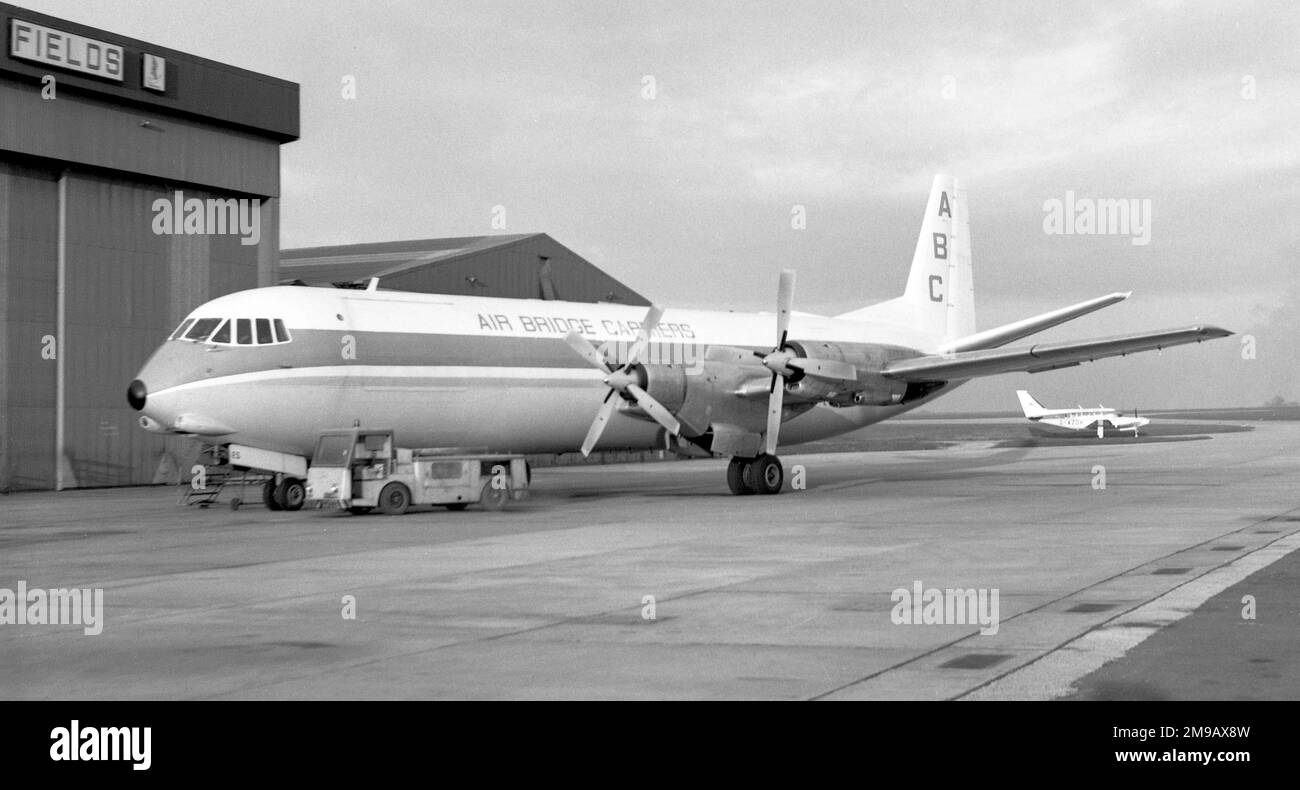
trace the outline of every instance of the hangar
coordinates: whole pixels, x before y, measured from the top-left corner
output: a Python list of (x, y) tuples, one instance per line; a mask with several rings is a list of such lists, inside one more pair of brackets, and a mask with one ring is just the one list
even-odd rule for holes
[(0, 490), (147, 484), (194, 453), (190, 442), (140, 431), (123, 394), (125, 384), (162, 338), (195, 306), (220, 294), (275, 283), (279, 233), (280, 146), (299, 137), (299, 85), (7, 4), (0, 4), (5, 43), (0, 60), (0, 377)]
[(300, 137), (298, 84), (0, 2), (5, 44), (0, 60), (0, 381), (0, 491), (174, 483), (198, 456), (198, 443), (139, 430), (123, 389), (156, 346), (195, 306), (226, 293), (285, 282), (315, 285), (359, 285), (378, 275), (385, 288), (428, 292), (648, 305), (648, 301), (544, 233), (495, 235), (279, 250), (280, 146)]

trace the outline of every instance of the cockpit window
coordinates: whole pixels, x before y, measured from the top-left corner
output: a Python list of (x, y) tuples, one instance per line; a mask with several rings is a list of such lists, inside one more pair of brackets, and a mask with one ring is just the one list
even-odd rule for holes
[(288, 343), (292, 340), (282, 319), (260, 318), (188, 318), (173, 332), (170, 338), (224, 345), (265, 346)]
[(222, 320), (219, 318), (202, 318), (196, 320), (184, 337), (186, 340), (201, 341), (206, 340), (209, 336)]
[(174, 340), (183, 336), (195, 319), (188, 318), (183, 321), (171, 335), (168, 340)]

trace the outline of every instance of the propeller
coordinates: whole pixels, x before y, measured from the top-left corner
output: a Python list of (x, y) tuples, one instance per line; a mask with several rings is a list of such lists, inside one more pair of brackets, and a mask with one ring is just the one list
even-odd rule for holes
[(615, 393), (629, 398), (674, 436), (679, 435), (681, 430), (680, 424), (670, 411), (639, 386), (640, 377), (636, 371), (638, 359), (644, 352), (664, 310), (657, 305), (652, 305), (640, 328), (637, 339), (629, 350), (627, 359), (621, 367), (613, 369), (603, 355), (578, 333), (570, 332), (564, 340), (591, 365), (605, 374), (603, 381), (610, 388), (588, 432), (581, 449), (584, 456), (588, 456), (598, 441), (618, 404), (614, 397)]
[[(827, 379), (856, 382), (857, 374), (854, 366), (840, 361), (816, 359), (798, 356), (797, 352), (787, 345), (788, 331), (794, 294), (795, 272), (787, 269), (781, 272), (778, 288), (777, 311), (777, 344), (770, 353), (753, 352), (772, 373), (769, 389), (769, 399), (765, 440), (765, 453), (773, 456), (777, 450), (779, 429), (782, 420), (783, 398), (786, 383), (791, 379), (805, 374)], [(777, 386), (778, 378), (782, 379), (782, 386)]]

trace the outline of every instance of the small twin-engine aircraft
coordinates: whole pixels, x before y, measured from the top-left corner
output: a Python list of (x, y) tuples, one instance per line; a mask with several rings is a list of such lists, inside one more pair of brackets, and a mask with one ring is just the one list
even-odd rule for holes
[(1099, 405), (1096, 409), (1084, 409), (1081, 405), (1076, 409), (1046, 409), (1040, 404), (1025, 390), (1016, 390), (1025, 417), (1033, 422), (1072, 431), (1088, 430), (1095, 427), (1098, 438), (1104, 438), (1107, 427), (1117, 431), (1132, 431), (1135, 438), (1138, 434), (1138, 429), (1149, 424), (1150, 419), (1138, 416), (1134, 411), (1133, 416), (1126, 416), (1114, 409)]
[(991, 329), (977, 332), (966, 197), (951, 176), (934, 180), (903, 296), (833, 317), (793, 312), (794, 272), (780, 274), (775, 314), (631, 307), (622, 305), (383, 292), (374, 279), (366, 290), (280, 286), (243, 291), (212, 300), (192, 311), (146, 363), (128, 389), (128, 400), (148, 430), (199, 437), (207, 443), (257, 448), (259, 458), (278, 457), (294, 462), (265, 464), (282, 472), (279, 491), (302, 483), (286, 469), (302, 469), (323, 430), (354, 425), (392, 429), (405, 447), (475, 447), (502, 453), (556, 453), (602, 449), (667, 449), (678, 453), (731, 457), (726, 479), (733, 494), (778, 493), (785, 475), (776, 454), (779, 442), (797, 444), (855, 430), (916, 408), (974, 377), (1068, 367), (1097, 359), (1229, 336), (1231, 332), (1209, 325), (1075, 342), (1005, 345), (1128, 298), (1117, 292)]

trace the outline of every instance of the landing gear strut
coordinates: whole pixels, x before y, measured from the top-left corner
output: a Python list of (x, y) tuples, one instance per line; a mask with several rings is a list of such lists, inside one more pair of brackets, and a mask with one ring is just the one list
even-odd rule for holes
[(733, 457), (728, 465), (727, 480), (731, 492), (736, 495), (761, 494), (776, 494), (780, 492), (784, 481), (783, 467), (776, 455), (762, 454), (755, 458)]

